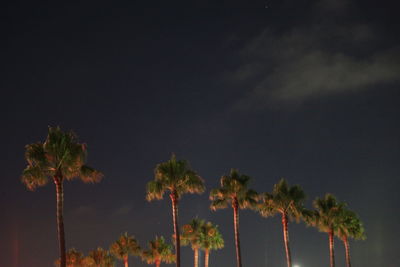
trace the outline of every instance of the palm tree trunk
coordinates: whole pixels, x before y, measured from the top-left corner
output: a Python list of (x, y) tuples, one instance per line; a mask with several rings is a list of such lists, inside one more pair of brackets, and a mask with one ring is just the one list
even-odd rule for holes
[(174, 229), (175, 241), (176, 261), (176, 267), (180, 267), (180, 238), (178, 222), (178, 201), (177, 194), (174, 190), (173, 192), (171, 192), (170, 196), (172, 204), (173, 221)]
[(128, 256), (126, 256), (123, 258), (124, 262), (124, 266), (127, 267), (128, 267)]
[(204, 266), (207, 267), (208, 267), (209, 263), (209, 249), (206, 249), (205, 252), (205, 261)]
[(57, 223), (58, 237), (59, 243), (60, 263), (60, 267), (66, 267), (66, 258), (65, 237), (64, 227), (63, 214), (63, 190), (62, 177), (63, 176), (59, 175), (53, 178), (56, 186), (56, 191), (57, 211), (56, 209)]
[(345, 252), (346, 258), (346, 265), (347, 267), (351, 267), (350, 252), (350, 248), (349, 243), (347, 237), (344, 237), (343, 240), (345, 248), (346, 254)]
[(288, 224), (287, 215), (286, 213), (282, 213), (282, 223), (283, 229), (284, 241), (285, 249), (286, 253), (287, 267), (292, 267), (291, 256), (291, 254), (289, 245), (289, 241)]
[(194, 267), (198, 267), (199, 250), (200, 249), (196, 248), (194, 250)]
[(330, 229), (329, 234), (328, 232), (329, 236), (329, 241), (330, 257), (330, 267), (335, 267), (335, 263), (334, 250), (334, 233), (333, 229)]
[(234, 199), (232, 204), (234, 213), (234, 227), (235, 239), (236, 253), (237, 263), (237, 267), (242, 267), (241, 256), (240, 246), (239, 231), (239, 218), (238, 203), (237, 199)]

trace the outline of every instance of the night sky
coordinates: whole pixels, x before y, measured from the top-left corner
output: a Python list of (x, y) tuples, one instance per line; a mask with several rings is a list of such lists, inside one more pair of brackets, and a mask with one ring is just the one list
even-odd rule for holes
[[(84, 184), (78, 180), (65, 183), (65, 220), (67, 248), (73, 247), (85, 253), (99, 246), (106, 248), (124, 231), (135, 236), (143, 246), (157, 235), (163, 235), (169, 240), (173, 230), (169, 197), (152, 203), (145, 200), (145, 184), (154, 178), (153, 171), (156, 164), (168, 160), (173, 152), (180, 159), (186, 159), (205, 180), (207, 191), (201, 195), (184, 195), (180, 203), (180, 224), (185, 223), (197, 216), (217, 223), (225, 239), (225, 249), (211, 253), (210, 266), (233, 266), (235, 262), (232, 210), (209, 211), (209, 190), (218, 186), (220, 177), (234, 167), (253, 178), (250, 187), (259, 192), (271, 191), (274, 184), (283, 176), (292, 184), (301, 184), (308, 197), (306, 205), (311, 209), (313, 199), (331, 192), (358, 214), (366, 227), (367, 241), (351, 242), (353, 266), (378, 267), (400, 267), (399, 238), (400, 170), (400, 17), (394, 1), (329, 0), (309, 1), (270, 0), (266, 1), (208, 1), (149, 3), (86, 1), (82, 5), (56, 1), (41, 5), (37, 1), (15, 2), (2, 6), (0, 68), (1, 174), (0, 187), (0, 267), (50, 267), (58, 256), (55, 209), (55, 186), (51, 183), (31, 193), (19, 180), (25, 165), (24, 153), (26, 144), (45, 140), (48, 125), (76, 132), (80, 141), (88, 144), (88, 163), (106, 175), (100, 184)], [(280, 216), (266, 219), (248, 209), (240, 212), (240, 223), (243, 263), (246, 267), (276, 267), (285, 265)], [(302, 267), (329, 266), (328, 235), (301, 223), (289, 225), (293, 262)], [(182, 249), (182, 266), (192, 266), (193, 252), (188, 246)], [(336, 240), (337, 266), (344, 266), (344, 246)], [(131, 258), (132, 266), (147, 266), (139, 258)]]

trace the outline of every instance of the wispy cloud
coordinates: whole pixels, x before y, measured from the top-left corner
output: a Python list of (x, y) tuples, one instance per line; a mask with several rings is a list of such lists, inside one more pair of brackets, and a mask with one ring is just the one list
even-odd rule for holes
[[(302, 25), (283, 32), (277, 32), (272, 29), (266, 29), (247, 44), (241, 53), (242, 65), (235, 71), (230, 74), (230, 80), (248, 88), (244, 97), (236, 103), (235, 108), (244, 109), (264, 108), (271, 105), (290, 104), (300, 104), (312, 99), (338, 94), (368, 90), (377, 85), (392, 83), (400, 80), (400, 47), (389, 47), (375, 45), (380, 42), (380, 36), (373, 26), (360, 23), (345, 24), (326, 22), (322, 20), (320, 24), (311, 27)], [(343, 0), (338, 3), (329, 0), (319, 1), (315, 9), (321, 11), (334, 9), (344, 11), (347, 7), (348, 1)]]

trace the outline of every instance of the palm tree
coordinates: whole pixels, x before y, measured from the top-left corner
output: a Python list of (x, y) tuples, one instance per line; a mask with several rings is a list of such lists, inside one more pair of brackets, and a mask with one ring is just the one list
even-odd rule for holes
[(220, 181), (221, 187), (217, 189), (213, 189), (210, 193), (210, 199), (212, 202), (210, 208), (215, 211), (215, 210), (225, 208), (230, 204), (233, 209), (234, 217), (234, 227), (235, 239), (236, 253), (237, 267), (242, 267), (240, 246), (239, 233), (239, 209), (251, 208), (255, 208), (258, 198), (257, 194), (254, 190), (248, 189), (248, 185), (250, 178), (249, 176), (239, 174), (239, 172), (235, 169), (231, 169), (230, 175), (222, 176)]
[(154, 264), (158, 267), (161, 265), (161, 262), (171, 263), (175, 261), (175, 256), (172, 251), (172, 245), (166, 243), (164, 237), (160, 236), (162, 237), (156, 237), (154, 241), (150, 241), (148, 244), (149, 249), (142, 252), (142, 259), (148, 263), (149, 264)]
[(266, 217), (270, 216), (274, 216), (275, 214), (280, 213), (282, 218), (282, 222), (284, 242), (286, 254), (287, 266), (292, 267), (291, 254), (289, 244), (288, 219), (295, 219), (297, 222), (302, 218), (305, 211), (303, 205), (305, 198), (305, 194), (301, 187), (297, 185), (290, 187), (287, 182), (282, 178), (276, 185), (275, 183), (272, 193), (266, 193), (263, 195), (262, 202), (259, 206), (259, 211), (262, 216)]
[(104, 263), (103, 266), (106, 267), (115, 267), (115, 259), (113, 255), (109, 252), (108, 252), (104, 259)]
[(330, 261), (330, 266), (335, 267), (334, 246), (334, 236), (338, 226), (341, 214), (346, 205), (342, 202), (338, 202), (335, 197), (331, 194), (326, 194), (323, 199), (317, 198), (314, 202), (315, 210), (313, 215), (308, 222), (319, 229), (319, 231), (328, 233), (329, 239)]
[(83, 182), (88, 183), (97, 182), (101, 180), (102, 174), (92, 168), (85, 165), (86, 157), (86, 145), (78, 143), (76, 135), (72, 132), (65, 133), (58, 127), (49, 127), (48, 131), (48, 135), (44, 143), (35, 143), (27, 145), (25, 155), (28, 165), (23, 172), (22, 177), (22, 181), (28, 189), (33, 191), (38, 187), (46, 185), (52, 178), (56, 188), (57, 214), (57, 225), (60, 256), (60, 267), (66, 267), (66, 258), (65, 239), (63, 215), (63, 183), (64, 179), (71, 180), (75, 178), (80, 178)]
[(201, 232), (202, 228), (205, 223), (205, 221), (204, 220), (200, 220), (196, 218), (191, 221), (187, 224), (183, 225), (181, 235), (180, 237), (182, 242), (182, 245), (188, 245), (190, 244), (194, 253), (194, 267), (198, 267), (198, 254), (201, 244)]
[[(66, 254), (66, 266), (69, 267), (84, 267), (85, 259), (85, 258), (83, 255), (83, 253), (79, 252), (74, 248), (70, 248)], [(61, 259), (57, 259), (55, 262), (55, 266), (59, 267), (61, 263)]]
[(209, 263), (209, 255), (211, 250), (215, 250), (220, 249), (224, 247), (224, 241), (221, 234), (218, 229), (218, 226), (213, 225), (211, 222), (207, 222), (202, 225), (201, 235), (200, 244), (201, 242), (201, 247), (205, 252), (205, 267), (208, 267)]
[(178, 220), (178, 202), (182, 195), (186, 193), (200, 193), (204, 192), (205, 188), (203, 179), (195, 172), (190, 167), (188, 162), (184, 160), (177, 160), (174, 154), (168, 162), (158, 164), (155, 169), (155, 179), (147, 184), (147, 192), (146, 199), (149, 201), (156, 199), (163, 199), (163, 195), (168, 191), (171, 200), (175, 241), (176, 259), (176, 267), (180, 267), (180, 240)]
[(364, 240), (366, 237), (362, 223), (358, 216), (355, 212), (345, 209), (340, 215), (338, 224), (336, 234), (343, 242), (345, 248), (346, 262), (347, 267), (351, 267), (350, 253), (350, 249), (349, 242), (348, 238), (352, 238), (358, 240)]
[(136, 239), (132, 236), (128, 236), (128, 235), (129, 234), (125, 233), (120, 236), (118, 240), (111, 244), (110, 249), (111, 254), (117, 258), (124, 261), (124, 267), (128, 267), (128, 259), (129, 255), (133, 255), (137, 256), (141, 254), (141, 249)]
[(115, 263), (114, 257), (107, 251), (100, 247), (96, 248), (98, 249), (89, 252), (89, 254), (88, 258), (90, 258), (91, 259), (93, 263), (92, 266), (95, 267), (108, 267), (115, 266), (114, 261)]

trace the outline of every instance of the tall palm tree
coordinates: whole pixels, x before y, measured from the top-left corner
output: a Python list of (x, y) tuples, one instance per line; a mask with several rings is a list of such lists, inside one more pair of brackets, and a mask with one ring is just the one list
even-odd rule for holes
[(222, 176), (220, 181), (221, 187), (217, 189), (213, 189), (210, 193), (210, 199), (212, 202), (210, 208), (214, 211), (218, 209), (227, 208), (229, 203), (233, 209), (234, 221), (234, 227), (235, 239), (236, 253), (237, 267), (242, 267), (241, 256), (239, 233), (239, 209), (251, 208), (255, 208), (257, 203), (258, 195), (254, 190), (248, 189), (248, 185), (250, 178), (249, 176), (239, 174), (238, 170), (232, 168), (230, 175)]
[(142, 252), (142, 259), (148, 263), (149, 264), (154, 264), (158, 267), (160, 266), (162, 262), (170, 263), (175, 262), (175, 256), (172, 251), (172, 245), (166, 243), (164, 237), (160, 236), (162, 237), (156, 237), (154, 241), (150, 241), (148, 244), (149, 249)]
[(171, 159), (166, 162), (158, 164), (155, 169), (155, 179), (147, 184), (147, 192), (146, 199), (149, 201), (156, 199), (163, 199), (163, 195), (168, 191), (171, 200), (175, 241), (176, 259), (176, 267), (180, 267), (180, 240), (178, 218), (178, 203), (182, 195), (186, 193), (200, 193), (204, 192), (205, 188), (203, 179), (194, 171), (190, 167), (188, 162), (184, 160), (177, 160), (174, 154)]
[[(76, 248), (70, 248), (66, 254), (66, 266), (69, 267), (84, 267), (85, 262), (85, 258), (83, 254), (75, 249)], [(61, 263), (61, 259), (60, 258), (55, 261), (55, 266), (59, 267)]]
[(334, 236), (338, 226), (340, 220), (340, 216), (344, 209), (346, 205), (342, 202), (338, 202), (336, 198), (331, 194), (326, 194), (324, 198), (318, 198), (314, 201), (314, 205), (315, 209), (313, 216), (310, 218), (309, 223), (318, 228), (322, 232), (328, 233), (329, 239), (330, 263), (330, 267), (335, 267), (334, 244)]
[(221, 234), (218, 229), (218, 226), (214, 225), (210, 222), (209, 222), (202, 224), (201, 237), (201, 241), (200, 239), (201, 246), (201, 250), (202, 248), (205, 252), (205, 262), (203, 266), (208, 267), (209, 263), (209, 255), (211, 250), (215, 250), (220, 249), (224, 247), (224, 241)]
[(358, 216), (355, 212), (345, 209), (340, 215), (338, 224), (336, 234), (343, 242), (345, 248), (346, 262), (346, 267), (351, 267), (350, 251), (349, 238), (352, 238), (358, 240), (364, 240), (366, 237), (362, 223)]
[(288, 267), (292, 267), (292, 262), (290, 248), (289, 243), (288, 220), (289, 219), (293, 220), (294, 219), (298, 222), (303, 216), (305, 212), (304, 206), (305, 194), (301, 187), (297, 185), (289, 186), (285, 179), (281, 179), (276, 185), (275, 183), (272, 193), (264, 193), (261, 204), (260, 204), (258, 209), (261, 215), (265, 217), (269, 216), (273, 216), (278, 213), (281, 214), (282, 219), (282, 223), (284, 242), (286, 255), (287, 265)]
[(114, 257), (107, 251), (100, 247), (96, 248), (98, 249), (89, 252), (89, 256), (86, 258), (90, 258), (91, 259), (93, 263), (92, 266), (95, 267), (108, 267), (115, 266), (114, 261), (115, 263)]
[(192, 220), (187, 224), (183, 225), (181, 235), (180, 237), (182, 242), (182, 245), (191, 245), (192, 249), (194, 252), (194, 267), (198, 267), (198, 253), (201, 246), (201, 232), (202, 228), (205, 223), (205, 221), (196, 218)]
[(137, 240), (132, 236), (128, 236), (128, 235), (129, 234), (125, 233), (120, 236), (118, 240), (111, 244), (110, 249), (111, 254), (117, 258), (123, 261), (125, 267), (128, 267), (128, 259), (129, 255), (133, 255), (137, 256), (141, 254), (141, 249), (139, 245)]
[(86, 145), (78, 143), (77, 136), (72, 132), (64, 132), (58, 127), (49, 127), (48, 131), (48, 135), (44, 143), (35, 143), (27, 145), (25, 155), (28, 165), (23, 172), (22, 177), (22, 181), (28, 189), (33, 191), (38, 187), (46, 185), (50, 179), (54, 182), (56, 189), (57, 213), (57, 225), (60, 256), (60, 267), (66, 267), (66, 258), (65, 239), (63, 215), (63, 200), (64, 202), (63, 184), (64, 180), (71, 180), (75, 178), (79, 178), (86, 183), (91, 183), (100, 181), (102, 177), (101, 173), (85, 165), (86, 157)]

